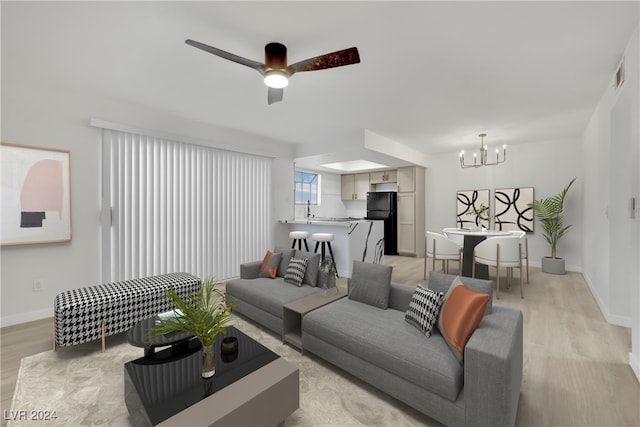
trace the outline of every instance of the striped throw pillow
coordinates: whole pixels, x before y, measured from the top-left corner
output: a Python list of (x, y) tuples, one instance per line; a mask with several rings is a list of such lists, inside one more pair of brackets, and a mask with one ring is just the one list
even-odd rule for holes
[(289, 263), (286, 274), (285, 273), (284, 281), (295, 285), (300, 287), (302, 284), (307, 266), (307, 259), (298, 259), (292, 258)]

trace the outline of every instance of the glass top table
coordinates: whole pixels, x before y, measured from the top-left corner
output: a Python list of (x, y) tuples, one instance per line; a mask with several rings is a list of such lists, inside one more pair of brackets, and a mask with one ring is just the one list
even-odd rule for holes
[[(212, 406), (218, 398), (221, 402), (230, 400), (237, 406), (246, 404), (257, 397), (255, 393), (243, 393), (233, 389), (234, 385), (251, 376), (252, 388), (260, 388), (260, 375), (268, 373), (264, 392), (283, 382), (284, 391), (277, 391), (285, 408), (280, 412), (284, 415), (274, 426), (298, 408), (299, 398), (298, 369), (261, 344), (233, 327), (229, 327), (225, 334), (219, 334), (216, 338), (215, 375), (207, 379), (201, 378), (202, 355), (200, 342), (196, 339), (189, 340), (178, 353), (174, 350), (167, 349), (156, 352), (153, 358), (144, 357), (125, 363), (125, 401), (133, 423), (137, 425), (183, 425), (194, 424), (213, 425), (212, 420), (218, 419), (221, 415), (220, 411), (212, 412)], [(221, 340), (228, 336), (235, 336), (238, 340), (238, 352), (231, 354), (221, 354), (220, 349)], [(196, 408), (181, 418), (176, 416), (192, 408)], [(222, 407), (231, 410), (230, 404), (226, 403)], [(266, 414), (259, 414), (262, 419)], [(227, 419), (221, 425), (231, 420)]]
[(156, 325), (158, 317), (154, 316), (143, 320), (137, 323), (127, 331), (126, 335), (129, 343), (134, 346), (144, 348), (144, 353), (145, 357), (154, 357), (155, 349), (159, 347), (178, 346), (173, 348), (174, 351), (178, 351), (194, 336), (188, 332), (177, 331), (151, 338), (149, 335), (150, 329)]

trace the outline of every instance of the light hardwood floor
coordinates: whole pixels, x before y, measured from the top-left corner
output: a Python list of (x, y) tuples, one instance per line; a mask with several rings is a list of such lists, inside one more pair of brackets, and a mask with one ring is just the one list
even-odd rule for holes
[[(530, 267), (530, 284), (524, 284), (524, 299), (520, 298), (518, 275), (508, 290), (503, 270), (501, 276), (501, 299), (493, 302), (520, 308), (524, 313), (524, 373), (517, 422), (517, 426), (640, 426), (640, 386), (628, 363), (631, 341), (630, 330), (606, 323), (581, 274), (570, 272), (562, 276), (543, 274), (538, 268)], [(1, 348), (1, 381), (2, 411), (9, 411), (21, 358), (51, 349), (52, 318), (38, 321), (2, 328), (0, 332)], [(423, 259), (385, 256), (386, 263), (394, 266), (392, 281), (414, 285), (427, 282), (423, 278)], [(451, 262), (452, 271), (456, 271), (457, 265)], [(495, 270), (491, 269), (490, 276), (495, 278)], [(345, 286), (345, 279), (340, 279), (340, 285)]]

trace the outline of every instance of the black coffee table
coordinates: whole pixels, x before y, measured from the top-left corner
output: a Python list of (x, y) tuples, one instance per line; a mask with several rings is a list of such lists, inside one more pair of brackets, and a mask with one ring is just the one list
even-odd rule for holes
[(149, 331), (156, 323), (159, 317), (155, 316), (141, 321), (137, 323), (127, 331), (127, 340), (131, 345), (144, 348), (144, 357), (154, 357), (156, 347), (163, 347), (172, 346), (172, 351), (177, 351), (182, 346), (186, 346), (188, 342), (194, 335), (184, 332), (172, 332), (168, 334), (158, 336), (152, 339), (149, 338)]
[[(189, 340), (186, 345), (176, 349), (159, 350), (154, 357), (143, 357), (124, 364), (125, 400), (132, 424), (138, 426), (162, 425), (167, 426), (180, 426), (193, 425), (222, 426), (279, 425), (299, 407), (299, 373), (298, 368), (235, 328), (230, 326), (225, 334), (216, 336), (215, 375), (207, 379), (201, 378), (202, 354), (200, 342), (195, 339)], [(238, 354), (222, 355), (220, 351), (220, 343), (226, 336), (235, 336), (238, 340)]]

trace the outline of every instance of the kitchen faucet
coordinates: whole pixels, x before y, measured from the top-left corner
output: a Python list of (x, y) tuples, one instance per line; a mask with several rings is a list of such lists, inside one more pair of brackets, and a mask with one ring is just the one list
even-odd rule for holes
[(307, 203), (307, 218), (310, 218), (311, 214), (310, 207), (310, 200), (308, 200)]

